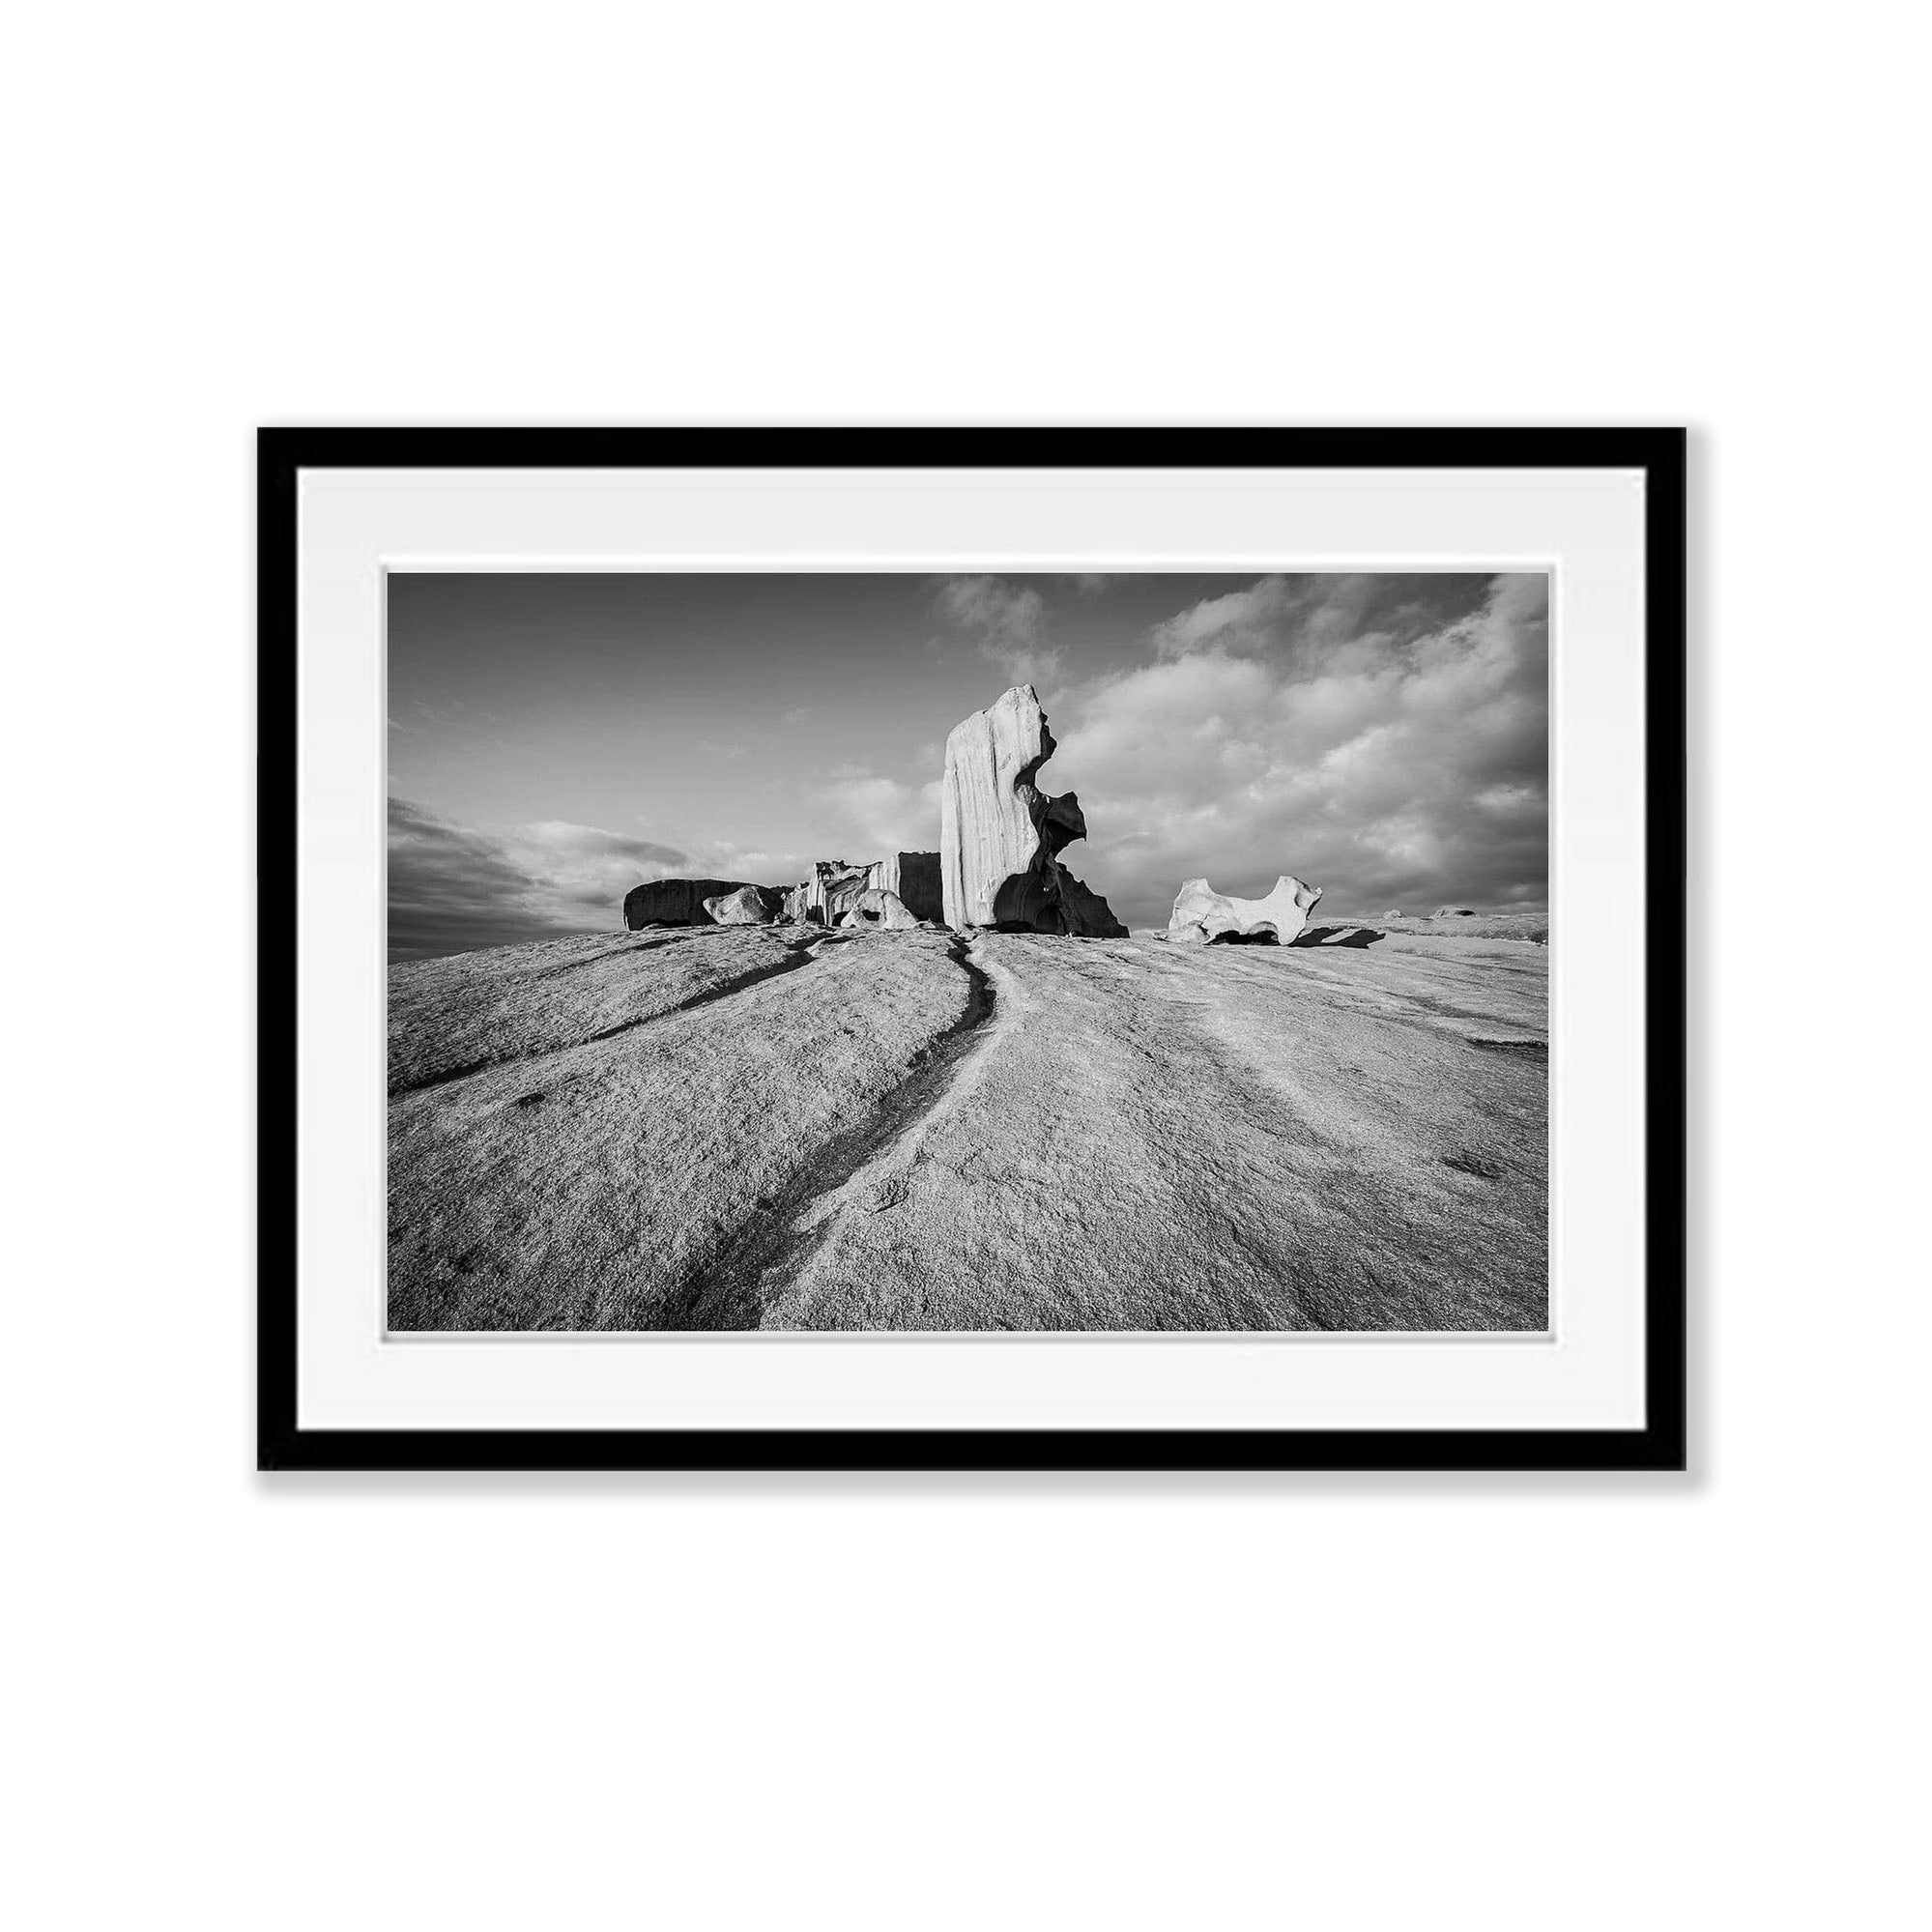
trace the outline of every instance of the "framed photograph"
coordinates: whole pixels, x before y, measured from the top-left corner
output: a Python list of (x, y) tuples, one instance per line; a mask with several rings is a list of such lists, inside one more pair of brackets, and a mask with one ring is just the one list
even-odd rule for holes
[(261, 1169), (258, 1460), (263, 1468), (1122, 1469), (1682, 1469), (1686, 1456), (1684, 1185), (1685, 439), (1682, 430), (289, 430), (259, 433)]

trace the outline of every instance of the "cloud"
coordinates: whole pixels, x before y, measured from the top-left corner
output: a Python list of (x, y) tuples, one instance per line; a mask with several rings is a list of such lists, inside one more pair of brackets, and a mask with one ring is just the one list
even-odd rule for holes
[(690, 870), (698, 876), (738, 879), (766, 885), (783, 886), (799, 881), (808, 874), (811, 862), (804, 854), (789, 851), (750, 848), (726, 840), (700, 847), (690, 859)]
[(802, 705), (789, 709), (782, 714), (781, 724), (789, 728), (802, 727), (814, 717), (814, 706), (807, 705)]
[(921, 786), (906, 783), (866, 770), (841, 767), (813, 791), (813, 801), (821, 810), (818, 822), (823, 829), (819, 856), (836, 855), (870, 860), (895, 851), (936, 851), (938, 847), (940, 784), (937, 777)]
[(934, 613), (940, 622), (989, 661), (1000, 665), (1013, 684), (1054, 682), (1062, 668), (1063, 652), (1046, 643), (1046, 604), (1038, 591), (993, 576), (957, 576), (936, 580), (932, 600)]
[(1247, 588), (1203, 600), (1156, 627), (1149, 638), (1157, 656), (1170, 661), (1206, 649), (1238, 655), (1259, 655), (1307, 674), (1332, 675), (1351, 662), (1367, 662), (1390, 649), (1401, 649), (1480, 609), (1491, 580), (1481, 574), (1337, 574), (1264, 577)]
[(1152, 634), (1157, 662), (1071, 690), (1054, 710), (1058, 753), (1042, 777), (1049, 790), (1077, 789), (1098, 842), (1067, 858), (1132, 926), (1162, 925), (1182, 879), (1204, 875), (1220, 889), (1254, 896), (1286, 871), (1324, 886), (1330, 909), (1367, 914), (1412, 902), (1541, 907), (1547, 898), (1547, 582), (1541, 574), (1487, 578), (1275, 578), (1192, 606)]
[(595, 923), (605, 924), (631, 886), (647, 879), (666, 876), (688, 862), (688, 854), (679, 848), (567, 822), (542, 822), (506, 828), (502, 837), (506, 854), (533, 877), (539, 893), (560, 918), (587, 912), (606, 915)]
[(620, 922), (623, 893), (644, 879), (665, 876), (685, 862), (686, 854), (676, 848), (558, 820), (494, 830), (468, 826), (441, 817), (404, 798), (389, 800), (389, 916), (391, 958), (424, 957), (609, 928)]
[(741, 743), (725, 743), (706, 738), (698, 740), (698, 748), (711, 758), (721, 761), (734, 762), (743, 760), (748, 754), (748, 747)]

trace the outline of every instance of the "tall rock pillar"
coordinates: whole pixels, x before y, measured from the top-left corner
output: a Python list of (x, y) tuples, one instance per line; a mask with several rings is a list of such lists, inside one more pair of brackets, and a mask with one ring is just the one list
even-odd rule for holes
[(956, 930), (988, 926), (1086, 937), (1126, 937), (1108, 906), (1057, 862), (1057, 851), (1087, 832), (1075, 793), (1052, 799), (1033, 784), (1039, 768), (1053, 754), (1055, 746), (1033, 686), (1009, 688), (994, 705), (957, 725), (947, 738), (941, 798), (941, 890), (945, 921)]

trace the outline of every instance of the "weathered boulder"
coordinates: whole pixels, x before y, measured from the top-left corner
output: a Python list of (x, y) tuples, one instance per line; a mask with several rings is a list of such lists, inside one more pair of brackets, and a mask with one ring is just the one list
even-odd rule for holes
[(1290, 944), (1303, 930), (1311, 910), (1321, 897), (1321, 890), (1284, 874), (1265, 898), (1245, 901), (1216, 892), (1204, 878), (1184, 881), (1171, 911), (1168, 934), (1170, 940), (1194, 943), (1272, 937), (1278, 944)]
[(841, 928), (881, 928), (891, 930), (910, 930), (918, 928), (922, 922), (895, 893), (873, 888), (861, 893), (840, 916), (837, 923)]
[(773, 912), (762, 888), (746, 885), (729, 894), (708, 898), (704, 903), (704, 908), (713, 923), (721, 925), (762, 925), (771, 923)]
[(744, 881), (708, 879), (668, 879), (639, 884), (626, 895), (623, 907), (625, 927), (634, 930), (649, 925), (706, 925), (712, 923), (705, 901), (747, 890), (762, 893), (764, 889)]
[(1056, 861), (1062, 848), (1087, 832), (1075, 793), (1053, 798), (1040, 792), (1032, 781), (1055, 746), (1032, 685), (1011, 688), (994, 705), (957, 725), (947, 738), (941, 795), (941, 902), (945, 922), (957, 930), (979, 927), (1106, 937), (1128, 937), (1104, 899), (1090, 891)]

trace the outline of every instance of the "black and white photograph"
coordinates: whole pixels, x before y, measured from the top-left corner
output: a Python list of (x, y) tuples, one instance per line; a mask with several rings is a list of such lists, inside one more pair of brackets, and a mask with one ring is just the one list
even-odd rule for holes
[(0, 1923), (34, 1932), (1889, 1932), (1924, 1919), (1926, 1364), (1932, 896), (1921, 884), (1932, 635), (1914, 586), (1927, 523), (1925, 9), (1636, 6), (670, 6), (188, 5), (10, 15), (8, 795), (7, 1835)]
[(1550, 578), (1541, 569), (1069, 574), (392, 569), (387, 574), (387, 1325), (389, 1332), (1542, 1333), (1549, 1326)]

